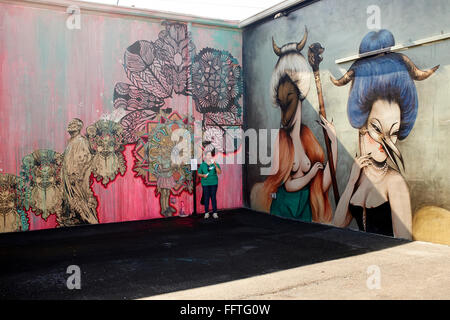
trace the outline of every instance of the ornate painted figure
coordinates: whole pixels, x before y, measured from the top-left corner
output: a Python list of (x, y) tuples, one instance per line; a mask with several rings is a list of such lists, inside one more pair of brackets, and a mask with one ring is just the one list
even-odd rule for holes
[[(410, 134), (416, 119), (418, 108), (418, 99), (414, 80), (424, 80), (433, 74), (439, 66), (425, 71), (419, 70), (408, 57), (402, 54), (388, 52), (356, 61), (340, 80), (331, 79), (335, 85), (340, 86), (352, 82), (347, 110), (350, 124), (359, 131), (359, 154), (353, 166), (347, 186), (336, 209), (334, 223), (338, 226), (347, 227), (354, 217), (360, 229), (369, 232), (410, 239), (412, 231), (412, 217), (409, 190), (406, 182), (400, 172), (400, 164), (404, 167), (403, 157), (396, 145), (397, 140), (403, 140)], [(395, 42), (391, 31), (383, 30), (369, 32), (363, 39), (359, 50), (360, 54), (394, 46)]]
[[(302, 123), (302, 102), (309, 92), (312, 73), (307, 62), (300, 52), (307, 42), (307, 30), (300, 43), (289, 43), (280, 48), (273, 42), (273, 50), (279, 58), (272, 75), (271, 83), (273, 104), (281, 109), (281, 127), (274, 147), (272, 165), (274, 172), (263, 183), (259, 183), (254, 186), (251, 193), (251, 202), (252, 208), (276, 215), (300, 220), (327, 223), (331, 222), (332, 216), (331, 208), (328, 197), (328, 193), (331, 183), (329, 163), (325, 163), (324, 151), (310, 129)], [(337, 164), (337, 146), (335, 130), (333, 125), (321, 116), (321, 124), (326, 130), (330, 138), (334, 157), (334, 164)]]
[(93, 224), (98, 223), (97, 212), (96, 214), (97, 201), (90, 187), (90, 179), (93, 157), (90, 151), (88, 139), (80, 134), (83, 127), (83, 122), (76, 118), (70, 121), (67, 129), (71, 137), (67, 146), (64, 152), (64, 157), (62, 169), (62, 179), (64, 195), (64, 207), (63, 218), (60, 225)]

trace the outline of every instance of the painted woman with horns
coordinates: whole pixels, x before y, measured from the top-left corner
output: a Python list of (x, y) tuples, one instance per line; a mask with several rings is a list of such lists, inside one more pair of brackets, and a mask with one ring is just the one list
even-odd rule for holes
[[(324, 164), (324, 151), (310, 129), (302, 123), (302, 103), (309, 91), (312, 73), (306, 60), (301, 52), (307, 41), (307, 29), (300, 43), (289, 43), (279, 48), (272, 38), (273, 50), (279, 58), (272, 75), (271, 82), (271, 92), (273, 104), (281, 110), (281, 123), (279, 132), (272, 151), (272, 164), (273, 172), (264, 182), (255, 184), (251, 193), (251, 205), (254, 209), (270, 213), (278, 216), (310, 222), (312, 221), (324, 223), (331, 223), (332, 215), (331, 208), (327, 194), (331, 184), (331, 176), (329, 164)], [(333, 125), (325, 119), (321, 118), (320, 124), (326, 129), (332, 145), (334, 164), (337, 164), (337, 146), (335, 130)]]
[[(331, 79), (335, 85), (340, 86), (352, 82), (347, 109), (350, 124), (359, 131), (359, 154), (352, 168), (347, 186), (341, 197), (335, 212), (334, 224), (341, 227), (347, 227), (354, 217), (360, 229), (368, 232), (410, 239), (412, 231), (412, 218), (409, 191), (406, 182), (400, 172), (400, 164), (404, 168), (403, 158), (396, 144), (397, 140), (404, 140), (411, 131), (416, 119), (418, 108), (418, 99), (414, 80), (424, 80), (436, 71), (439, 66), (426, 71), (419, 70), (409, 58), (402, 54), (389, 52), (358, 60), (353, 64), (348, 72), (339, 80)], [(362, 40), (359, 50), (360, 54), (391, 47), (396, 45), (391, 31), (383, 30), (369, 32)]]

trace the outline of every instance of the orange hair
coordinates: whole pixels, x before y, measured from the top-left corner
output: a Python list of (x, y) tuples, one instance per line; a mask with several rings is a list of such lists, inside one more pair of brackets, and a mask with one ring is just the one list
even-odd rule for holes
[[(264, 183), (262, 204), (265, 211), (270, 212), (270, 208), (272, 200), (271, 194), (276, 192), (281, 185), (288, 179), (291, 172), (292, 165), (294, 158), (294, 148), (292, 139), (285, 129), (280, 129), (278, 134), (279, 144), (279, 167), (277, 173), (268, 177)], [(332, 219), (332, 212), (328, 197), (328, 188), (324, 193), (323, 188), (323, 170), (319, 170), (315, 177), (311, 181), (309, 186), (310, 190), (310, 202), (312, 213), (312, 222), (329, 223)], [(301, 141), (306, 153), (312, 164), (319, 162), (324, 163), (325, 156), (322, 148), (312, 132), (307, 126), (302, 124), (300, 132)]]

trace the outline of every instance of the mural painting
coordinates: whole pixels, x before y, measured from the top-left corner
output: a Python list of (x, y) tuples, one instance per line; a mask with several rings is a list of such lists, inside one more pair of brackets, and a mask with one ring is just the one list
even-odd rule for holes
[(165, 106), (164, 99), (172, 97), (173, 93), (183, 95), (191, 95), (191, 59), (196, 50), (186, 24), (163, 22), (165, 29), (160, 32), (156, 41), (139, 40), (129, 46), (125, 52), (123, 66), (127, 76), (132, 84), (120, 83), (116, 84), (114, 95), (114, 108), (123, 108), (128, 113), (119, 121), (125, 129), (126, 143), (134, 143), (138, 138), (135, 132), (145, 126), (145, 122), (154, 120), (162, 107), (167, 116), (172, 112), (171, 108)]
[[(279, 216), (310, 222), (330, 223), (332, 219), (332, 211), (328, 196), (328, 191), (331, 185), (330, 163), (325, 161), (325, 154), (323, 149), (309, 127), (302, 123), (302, 103), (308, 94), (312, 75), (309, 64), (301, 53), (307, 41), (308, 32), (305, 28), (305, 33), (301, 42), (284, 44), (280, 49), (272, 39), (273, 52), (279, 57), (271, 78), (271, 95), (272, 103), (281, 111), (281, 121), (279, 133), (273, 151), (272, 167), (276, 170), (262, 183), (255, 184), (251, 192), (251, 204), (252, 208)], [(333, 158), (333, 163), (337, 164), (337, 146), (335, 129), (333, 124), (321, 116), (319, 123), (326, 131), (331, 141)]]
[[(354, 224), (362, 231), (407, 239), (432, 239), (436, 242), (448, 243), (449, 232), (443, 226), (449, 226), (449, 211), (434, 206), (422, 208), (417, 214), (413, 215), (408, 183), (404, 175), (407, 165), (397, 141), (405, 140), (412, 131), (418, 115), (419, 97), (415, 82), (427, 80), (439, 69), (439, 65), (425, 70), (420, 69), (407, 55), (388, 50), (396, 44), (392, 33), (385, 29), (371, 31), (363, 37), (358, 51), (362, 55), (378, 50), (379, 54), (357, 59), (343, 76), (337, 80), (331, 76), (331, 84), (340, 87), (350, 84), (346, 112), (350, 126), (358, 131), (357, 155), (353, 160), (349, 177), (340, 193), (337, 187), (337, 177), (335, 171), (340, 168), (337, 147), (339, 136), (332, 121), (326, 120), (324, 98), (331, 100), (327, 90), (322, 91), (322, 83), (329, 80), (320, 78), (319, 67), (325, 49), (317, 42), (309, 45), (307, 62), (302, 53), (308, 39), (307, 29), (301, 41), (278, 46), (272, 36), (272, 50), (278, 57), (270, 81), (270, 102), (281, 112), (278, 136), (272, 148), (272, 172), (268, 177), (262, 176), (250, 186), (250, 206), (256, 210), (291, 219), (329, 224), (344, 227)], [(315, 80), (319, 107), (312, 118), (302, 119), (302, 108), (311, 86), (312, 78)], [(320, 141), (311, 131), (311, 123), (323, 128), (326, 148), (322, 148)], [(264, 128), (265, 124), (250, 119), (249, 127)], [(335, 205), (332, 211), (331, 200), (330, 185), (333, 186)], [(257, 108), (250, 98), (250, 107)], [(251, 81), (259, 81), (252, 75)], [(254, 100), (256, 95), (249, 89)], [(268, 119), (259, 116), (254, 119)], [(268, 37), (265, 33), (259, 37)]]
[[(192, 173), (190, 169), (189, 160), (192, 156), (190, 151), (193, 138), (192, 130), (189, 124), (188, 118), (181, 118), (177, 113), (173, 113), (167, 118), (161, 117), (159, 122), (147, 122), (147, 127), (144, 133), (139, 134), (139, 140), (134, 150), (136, 159), (133, 169), (139, 177), (143, 179), (145, 185), (150, 186), (156, 186), (155, 194), (160, 196), (161, 215), (166, 217), (171, 216), (177, 211), (174, 207), (170, 205), (170, 195), (176, 196), (185, 191), (192, 193), (194, 185)], [(175, 136), (179, 136), (180, 140), (171, 140)]]
[(45, 220), (51, 214), (55, 214), (60, 221), (63, 215), (62, 209), (63, 197), (63, 184), (61, 179), (61, 175), (63, 158), (61, 154), (51, 150), (42, 150), (36, 150), (22, 159), (22, 169), (20, 174), (24, 182), (24, 193), (23, 197), (26, 210), (32, 210), (35, 214), (40, 216)]
[[(410, 134), (416, 120), (418, 109), (418, 98), (414, 80), (419, 81), (428, 79), (440, 66), (424, 71), (420, 70), (407, 56), (399, 53), (390, 52), (356, 61), (345, 75), (338, 80), (330, 78), (335, 85), (342, 86), (352, 82), (347, 109), (348, 118), (352, 127), (359, 130), (359, 153), (353, 166), (347, 186), (337, 207), (334, 220), (336, 225), (344, 227), (349, 225), (352, 219), (356, 220), (360, 230), (408, 239), (412, 239), (412, 214), (408, 186), (401, 173), (405, 166), (402, 155), (396, 144), (397, 140), (403, 140)], [(394, 37), (390, 31), (383, 29), (379, 31), (372, 31), (363, 38), (359, 50), (360, 54), (391, 47), (395, 45)]]
[(242, 107), (238, 104), (243, 92), (243, 85), (241, 68), (236, 59), (228, 52), (210, 48), (206, 48), (201, 50), (199, 54), (195, 56), (192, 68), (192, 80), (193, 84), (192, 89), (193, 97), (197, 111), (203, 114), (202, 125), (204, 141), (210, 141), (217, 151), (223, 153), (234, 152), (240, 147), (240, 139), (236, 134), (242, 126)]
[[(102, 185), (101, 194), (111, 200), (107, 193), (118, 177), (125, 178), (128, 170), (134, 181), (122, 180), (118, 183), (127, 189), (127, 185), (138, 183), (142, 188), (154, 191), (152, 196), (160, 205), (151, 208), (159, 217), (184, 216), (192, 212), (192, 193), (197, 184), (190, 170), (189, 160), (193, 157), (194, 131), (194, 122), (199, 121), (203, 124), (202, 129), (209, 133), (201, 138), (209, 144), (216, 143), (221, 146), (218, 151), (225, 154), (231, 150), (222, 142), (227, 128), (242, 127), (242, 108), (238, 100), (242, 97), (242, 81), (241, 68), (236, 58), (227, 51), (214, 48), (204, 48), (197, 54), (191, 33), (186, 23), (162, 21), (156, 40), (137, 40), (125, 49), (122, 65), (129, 82), (118, 82), (113, 85), (113, 111), (99, 116), (97, 120), (85, 124), (81, 117), (74, 118), (68, 123), (66, 131), (69, 138), (62, 153), (48, 149), (36, 149), (21, 159), (20, 177), (5, 173), (0, 173), (0, 232), (25, 231), (39, 219), (57, 227), (103, 223), (98, 211), (103, 198), (94, 192), (94, 185)], [(238, 140), (232, 140), (234, 151), (238, 149)], [(185, 101), (178, 97), (186, 97)]]
[(9, 174), (2, 173), (0, 176), (0, 232), (27, 231), (29, 226), (28, 219), (24, 210), (22, 200), (23, 202), (23, 182), (20, 177)]
[(241, 68), (235, 58), (228, 52), (210, 48), (204, 48), (197, 54), (186, 24), (163, 22), (165, 29), (160, 32), (155, 42), (144, 40), (137, 41), (127, 48), (124, 57), (124, 68), (128, 78), (133, 84), (117, 83), (114, 94), (114, 107), (125, 112), (125, 116), (119, 120), (125, 131), (125, 142), (137, 145), (134, 151), (135, 163), (133, 171), (143, 179), (145, 186), (156, 186), (155, 194), (159, 196), (161, 215), (165, 217), (174, 215), (177, 211), (171, 204), (171, 196), (177, 196), (186, 191), (191, 194), (195, 184), (187, 162), (192, 156), (185, 157), (185, 165), (174, 164), (171, 157), (176, 148), (176, 143), (170, 139), (173, 131), (182, 128), (192, 135), (187, 139), (194, 145), (193, 128), (195, 117), (184, 116), (182, 110), (176, 110), (166, 101), (175, 95), (192, 96), (196, 110), (201, 115), (203, 142), (213, 143), (219, 153), (235, 152), (239, 146), (240, 140), (234, 136), (229, 136), (230, 128), (240, 128), (242, 124), (242, 109), (239, 103), (242, 93), (242, 81)]
[(86, 129), (86, 136), (81, 133), (83, 126), (82, 120), (75, 118), (69, 124), (67, 130), (70, 135), (68, 144), (63, 154), (50, 150), (37, 150), (22, 159), (22, 165), (21, 176), (24, 182), (24, 192), (22, 196), (26, 211), (30, 210), (45, 220), (52, 214), (56, 214), (56, 220), (59, 227), (83, 224), (92, 224), (99, 223), (96, 210), (98, 204), (96, 197), (91, 189), (92, 181), (94, 177), (106, 185), (110, 181), (119, 173), (123, 175), (125, 170), (123, 155), (119, 152), (123, 148), (121, 133), (123, 128), (116, 123), (100, 120)]
[[(239, 103), (243, 90), (243, 86), (241, 68), (237, 60), (227, 51), (210, 48), (204, 48), (197, 54), (186, 24), (162, 22), (166, 29), (160, 32), (158, 39), (154, 42), (143, 40), (137, 41), (127, 48), (124, 57), (124, 69), (132, 85), (124, 83), (116, 83), (114, 95), (114, 108), (126, 110), (126, 114), (120, 121), (124, 128), (127, 143), (135, 143), (138, 139), (135, 132), (142, 129), (147, 121), (157, 120), (160, 110), (168, 117), (174, 108), (165, 105), (164, 99), (172, 98), (173, 94), (188, 96), (192, 96), (196, 109), (202, 116), (202, 128), (204, 132), (205, 140), (213, 142), (218, 151), (224, 153), (236, 151), (240, 145), (240, 141), (234, 136), (227, 135), (227, 130), (242, 128), (242, 108)], [(228, 146), (223, 145), (228, 142)]]
[[(30, 30), (46, 30), (40, 41), (69, 38), (66, 30), (46, 29), (46, 16), (53, 17), (51, 10), (36, 10), (30, 7), (30, 17), (39, 27), (31, 23), (0, 38), (4, 51), (0, 84), (0, 100), (4, 125), (0, 130), (1, 137), (20, 136), (27, 142), (18, 146), (8, 142), (0, 146), (4, 155), (0, 170), (0, 232), (23, 231), (41, 228), (103, 223), (101, 205), (107, 203), (108, 221), (128, 221), (130, 216), (121, 206), (115, 213), (116, 197), (131, 199), (128, 194), (139, 190), (148, 198), (135, 197), (142, 203), (147, 201), (154, 217), (184, 216), (193, 209), (192, 193), (197, 184), (184, 160), (192, 157), (194, 142), (190, 134), (188, 145), (180, 145), (184, 134), (193, 133), (196, 123), (202, 123), (202, 148), (213, 149), (225, 157), (241, 150), (240, 132), (243, 125), (243, 71), (234, 51), (206, 31), (192, 24), (165, 21), (160, 24), (124, 21), (126, 32), (119, 37), (97, 41), (102, 50), (90, 52), (90, 59), (80, 59), (69, 50), (46, 52), (44, 43), (38, 47), (34, 38), (26, 38)], [(407, 141), (422, 141), (413, 134), (424, 101), (444, 94), (423, 94), (446, 69), (438, 66), (428, 69), (421, 66), (444, 63), (442, 55), (421, 61), (415, 56), (389, 51), (396, 44), (393, 33), (385, 28), (358, 35), (359, 53), (363, 55), (374, 50), (385, 50), (379, 54), (357, 59), (340, 79), (324, 77), (324, 70), (335, 68), (333, 52), (345, 52), (346, 43), (315, 29), (313, 34), (296, 32), (310, 19), (306, 13), (300, 20), (294, 11), (290, 26), (299, 37), (286, 33), (286, 43), (279, 47), (274, 38), (268, 39), (264, 24), (243, 31), (252, 33), (242, 52), (253, 52), (247, 59), (247, 128), (268, 128), (275, 115), (281, 118), (275, 127), (279, 130), (272, 151), (272, 172), (270, 176), (247, 175), (249, 203), (252, 208), (285, 218), (348, 227), (352, 225), (363, 231), (410, 239), (424, 239), (441, 242), (448, 237), (449, 214), (446, 200), (442, 198), (419, 210), (413, 195), (425, 193), (407, 173), (412, 164), (407, 154), (419, 149)], [(348, 139), (348, 132), (355, 132), (358, 141), (350, 158), (340, 146), (340, 138)], [(39, 122), (44, 119), (60, 135), (47, 140), (41, 136), (48, 134)], [(235, 185), (241, 174), (240, 167), (230, 175), (223, 175), (224, 185)], [(424, 179), (424, 186), (445, 185), (444, 174), (438, 172), (439, 179)], [(10, 19), (4, 12), (16, 9), (0, 3), (2, 20)], [(28, 94), (22, 89), (31, 74), (34, 78)], [(327, 120), (324, 101), (328, 104), (334, 117)], [(441, 110), (441, 103), (434, 102), (433, 110)], [(324, 47), (328, 47), (329, 55), (323, 60)], [(121, 29), (122, 25), (111, 23), (108, 27)], [(172, 139), (175, 132), (182, 132), (176, 141)], [(41, 134), (39, 139), (29, 138), (37, 132)], [(269, 55), (274, 61), (268, 65), (265, 60)], [(84, 88), (78, 77), (89, 82)], [(267, 69), (266, 77), (260, 77), (260, 72)], [(309, 91), (313, 81), (317, 89)], [(300, 10), (314, 10), (312, 5)], [(60, 48), (70, 47), (63, 41)], [(110, 97), (102, 99), (105, 90)], [(36, 116), (40, 121), (31, 121)]]
[(65, 226), (89, 223), (98, 223), (97, 212), (96, 214), (97, 201), (92, 190), (90, 188), (93, 156), (91, 152), (88, 139), (80, 133), (83, 127), (83, 121), (79, 119), (74, 119), (69, 123), (67, 131), (70, 135), (70, 139), (64, 153), (64, 158), (62, 167), (62, 174), (64, 198), (64, 209), (63, 218), (59, 222), (60, 225)]
[(114, 180), (118, 174), (124, 175), (126, 168), (125, 158), (122, 153), (124, 141), (124, 131), (122, 126), (116, 122), (105, 120), (100, 120), (95, 123), (86, 129), (86, 136), (88, 140), (90, 152), (93, 154), (92, 163), (92, 170), (93, 176), (105, 186), (110, 182)]

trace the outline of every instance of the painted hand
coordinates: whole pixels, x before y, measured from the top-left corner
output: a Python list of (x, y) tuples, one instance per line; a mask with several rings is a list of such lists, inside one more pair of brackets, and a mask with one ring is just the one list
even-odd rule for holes
[(315, 162), (310, 171), (313, 176), (314, 177), (317, 173), (319, 170), (323, 170), (324, 169), (324, 165), (320, 162)]
[(321, 122), (318, 122), (326, 131), (329, 138), (332, 143), (334, 143), (337, 141), (336, 132), (334, 125), (332, 122), (330, 122), (326, 119), (320, 115)]
[(358, 181), (360, 175), (361, 169), (368, 166), (372, 164), (370, 160), (370, 153), (366, 155), (360, 157), (356, 157), (355, 160), (354, 164), (353, 164), (349, 180), (349, 183), (354, 184)]

